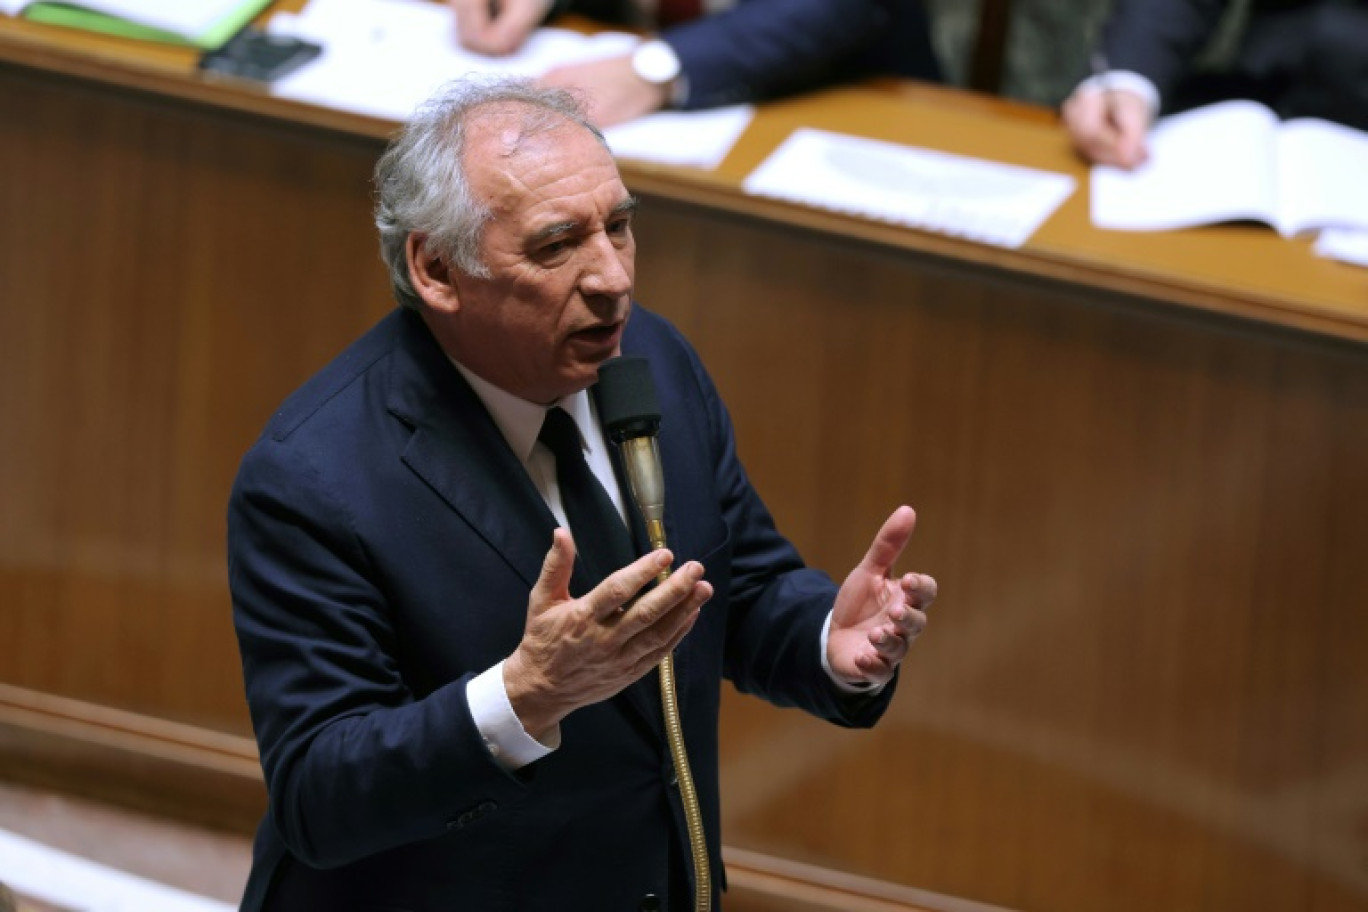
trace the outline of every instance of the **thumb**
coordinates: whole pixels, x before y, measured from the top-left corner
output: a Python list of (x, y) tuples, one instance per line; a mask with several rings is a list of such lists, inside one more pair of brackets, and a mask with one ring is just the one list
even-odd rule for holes
[(554, 530), (552, 544), (545, 557), (540, 575), (531, 593), (530, 606), (534, 612), (570, 598), (569, 585), (573, 571), (576, 553), (574, 542), (570, 532), (561, 526)]
[(883, 524), (876, 535), (860, 565), (861, 570), (883, 576), (887, 575), (909, 541), (916, 522), (916, 512), (909, 506), (900, 506)]

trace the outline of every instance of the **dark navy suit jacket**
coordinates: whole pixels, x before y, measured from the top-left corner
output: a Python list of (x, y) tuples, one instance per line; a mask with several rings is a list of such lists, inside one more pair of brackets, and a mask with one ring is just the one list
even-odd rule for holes
[[(665, 29), (661, 35), (679, 57), (689, 88), (683, 108), (694, 109), (757, 101), (838, 82), (879, 75), (939, 81), (942, 74), (933, 50), (929, 20), (920, 0), (737, 0), (733, 8)], [(635, 15), (632, 0), (568, 0), (562, 7), (605, 22), (630, 22)]]
[[(488, 414), (415, 313), (396, 310), (287, 400), (242, 463), (228, 511), (230, 581), (248, 698), (271, 802), (258, 834), (243, 909), (355, 910), (635, 910), (644, 896), (688, 893), (687, 837), (660, 716), (656, 673), (614, 698), (566, 717), (559, 750), (513, 774), (494, 761), (469, 715), (465, 683), (513, 652), (523, 630), (527, 599), (551, 540), (554, 519)], [(853, 699), (837, 692), (820, 668), (817, 641), (836, 588), (828, 576), (808, 568), (776, 529), (736, 457), (728, 416), (694, 352), (667, 322), (637, 307), (628, 323), (623, 351), (648, 356), (664, 413), (659, 438), (666, 478), (668, 538), (678, 560), (702, 560), (716, 593), (675, 657), (683, 726), (708, 832), (715, 882), (721, 884), (716, 724), (722, 678), (783, 706), (798, 706), (841, 725), (873, 725), (892, 694)], [(588, 588), (579, 567), (571, 591)]]

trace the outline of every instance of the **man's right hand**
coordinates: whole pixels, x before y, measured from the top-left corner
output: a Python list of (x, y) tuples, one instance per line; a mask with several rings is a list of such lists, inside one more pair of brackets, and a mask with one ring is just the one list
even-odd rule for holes
[(554, 0), (448, 0), (455, 17), (458, 41), (461, 46), (477, 53), (496, 56), (506, 55), (518, 50), (549, 13)]
[(703, 605), (713, 595), (712, 585), (703, 580), (704, 567), (693, 560), (680, 567), (663, 583), (635, 601), (631, 601), (674, 560), (669, 550), (656, 550), (613, 574), (579, 600), (571, 597), (568, 590), (576, 549), (568, 530), (557, 528), (539, 578), (530, 595), (525, 633), (517, 649), (503, 664), (503, 678), (510, 702), (525, 730), (539, 741), (573, 710), (610, 698), (650, 671), (675, 648), (693, 626)]
[(1089, 162), (1131, 169), (1143, 163), (1148, 155), (1145, 139), (1150, 122), (1149, 104), (1142, 96), (1124, 89), (1106, 89), (1087, 85), (1078, 89), (1065, 101), (1062, 110), (1063, 120), (1076, 150)]

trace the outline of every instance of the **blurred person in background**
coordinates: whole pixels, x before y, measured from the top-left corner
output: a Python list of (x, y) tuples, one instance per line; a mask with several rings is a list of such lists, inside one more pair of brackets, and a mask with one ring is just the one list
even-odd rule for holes
[(448, 0), (455, 14), (458, 39), (469, 50), (497, 56), (517, 51), (536, 28), (554, 14), (574, 13), (604, 24), (640, 29), (648, 34), (632, 52), (620, 56), (556, 67), (542, 77), (543, 84), (583, 91), (593, 121), (602, 128), (664, 109), (694, 110), (758, 101), (854, 79), (878, 75), (939, 81), (942, 73), (933, 50), (927, 12), (918, 0), (499, 0)]
[(1245, 27), (1227, 65), (1214, 72), (1201, 72), (1196, 64), (1232, 4), (1229, 0), (1117, 0), (1104, 26), (1093, 59), (1093, 75), (1082, 81), (1062, 106), (1063, 121), (1076, 148), (1089, 162), (1133, 168), (1146, 161), (1146, 132), (1157, 116), (1231, 98), (1249, 98), (1266, 104), (1283, 117), (1314, 116), (1368, 130), (1368, 3), (1363, 0), (1251, 0)]

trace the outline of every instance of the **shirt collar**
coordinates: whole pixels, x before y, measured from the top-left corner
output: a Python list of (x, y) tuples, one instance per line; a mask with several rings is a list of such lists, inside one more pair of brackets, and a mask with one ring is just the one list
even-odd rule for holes
[[(485, 406), (516, 456), (524, 464), (528, 462), (538, 438), (548, 407), (522, 399), (490, 383), (453, 359), (453, 363)], [(585, 389), (555, 402), (573, 418), (580, 433), (582, 448), (586, 445), (586, 427), (592, 427), (595, 420), (591, 397)]]

